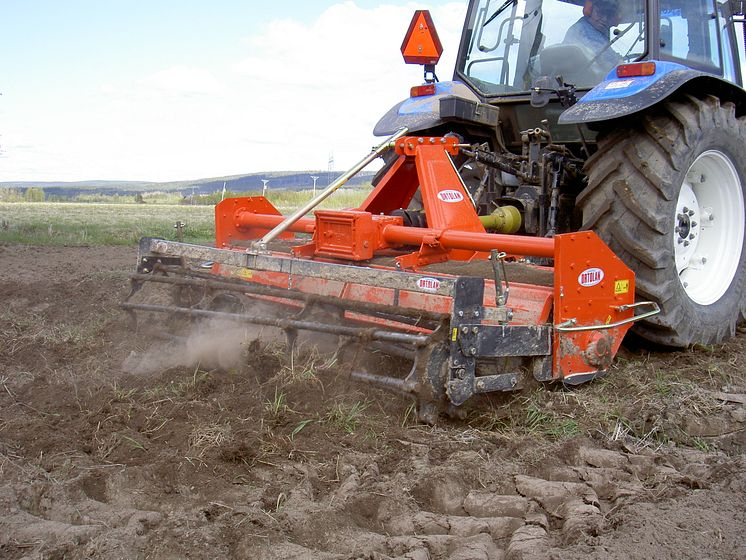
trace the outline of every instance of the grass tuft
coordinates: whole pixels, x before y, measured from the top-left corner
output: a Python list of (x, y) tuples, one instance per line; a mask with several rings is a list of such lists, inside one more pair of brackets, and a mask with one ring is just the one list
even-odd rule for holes
[(326, 415), (326, 420), (330, 423), (339, 427), (349, 434), (354, 434), (361, 422), (363, 413), (371, 404), (366, 401), (357, 401), (351, 405), (341, 403), (336, 403)]

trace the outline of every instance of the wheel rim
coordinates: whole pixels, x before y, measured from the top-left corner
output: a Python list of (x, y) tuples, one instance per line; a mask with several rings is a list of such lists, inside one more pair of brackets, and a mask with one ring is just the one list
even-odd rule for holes
[(721, 152), (713, 150), (702, 153), (691, 166), (681, 187), (677, 202), (673, 239), (676, 267), (680, 282), (690, 299), (701, 305), (711, 305), (720, 299), (731, 285), (739, 265), (743, 242), (745, 213), (742, 185), (735, 167), (729, 158)]

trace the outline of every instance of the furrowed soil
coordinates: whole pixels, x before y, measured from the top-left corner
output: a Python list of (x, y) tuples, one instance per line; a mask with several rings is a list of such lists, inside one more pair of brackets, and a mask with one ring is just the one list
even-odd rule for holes
[[(746, 558), (746, 376), (743, 370), (746, 335), (740, 332), (728, 344), (667, 353), (633, 346), (623, 349), (608, 377), (575, 389), (543, 385), (470, 404), (464, 420), (444, 420), (435, 429), (416, 424), (408, 401), (351, 380), (350, 370), (366, 364), (379, 373), (398, 364), (351, 346), (339, 355), (329, 340), (304, 340), (292, 358), (276, 333), (245, 330), (226, 324), (173, 325), (167, 318), (142, 315), (136, 329), (117, 304), (127, 295), (136, 254), (133, 248), (47, 248), (0, 246), (0, 559), (152, 558), (361, 559), (731, 559)], [(182, 338), (157, 336), (173, 326)]]

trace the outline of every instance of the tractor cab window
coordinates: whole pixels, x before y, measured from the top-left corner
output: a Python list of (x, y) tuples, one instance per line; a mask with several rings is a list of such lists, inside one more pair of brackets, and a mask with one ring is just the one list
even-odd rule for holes
[(700, 69), (720, 75), (722, 66), (719, 42), (720, 24), (714, 0), (672, 0), (661, 2), (660, 31), (661, 57), (681, 62), (687, 66)]
[(590, 88), (601, 82), (611, 69), (621, 63), (636, 60), (645, 54), (645, 2), (641, 0), (479, 0), (471, 5), (462, 53), (458, 68), (462, 76), (486, 95), (527, 92), (542, 76), (553, 80), (558, 76), (579, 88)]

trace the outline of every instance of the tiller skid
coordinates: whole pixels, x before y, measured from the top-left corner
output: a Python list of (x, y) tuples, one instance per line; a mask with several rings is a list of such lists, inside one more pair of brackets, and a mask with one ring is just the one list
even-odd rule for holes
[[(353, 376), (412, 396), (419, 402), (419, 419), (432, 424), (440, 411), (452, 411), (476, 394), (518, 389), (527, 374), (541, 381), (559, 380), (573, 385), (606, 373), (631, 323), (659, 312), (655, 303), (634, 301), (635, 275), (593, 232), (579, 232), (544, 238), (486, 232), (485, 226), (510, 232), (520, 226), (520, 215), (514, 208), (498, 209), (491, 216), (479, 216), (452, 160), (460, 152), (457, 139), (449, 137), (407, 137), (400, 130), (307, 205), (286, 219), (263, 196), (222, 200), (215, 208), (216, 248), (149, 238), (142, 238), (131, 297), (147, 281), (201, 288), (206, 293), (234, 292), (246, 301), (279, 304), (287, 311), (274, 317), (248, 310), (240, 313), (200, 304), (158, 305), (124, 302), (127, 310), (160, 311), (195, 317), (219, 317), (285, 329), (291, 345), (299, 329), (327, 333), (358, 341), (393, 355), (411, 358), (413, 366), (406, 376), (391, 377), (368, 371), (353, 372)], [(313, 219), (305, 215), (384, 150), (392, 147), (399, 157), (359, 208), (335, 211), (316, 210)], [(411, 209), (419, 192), (422, 211)], [(536, 265), (530, 262), (553, 263), (553, 267)]]

